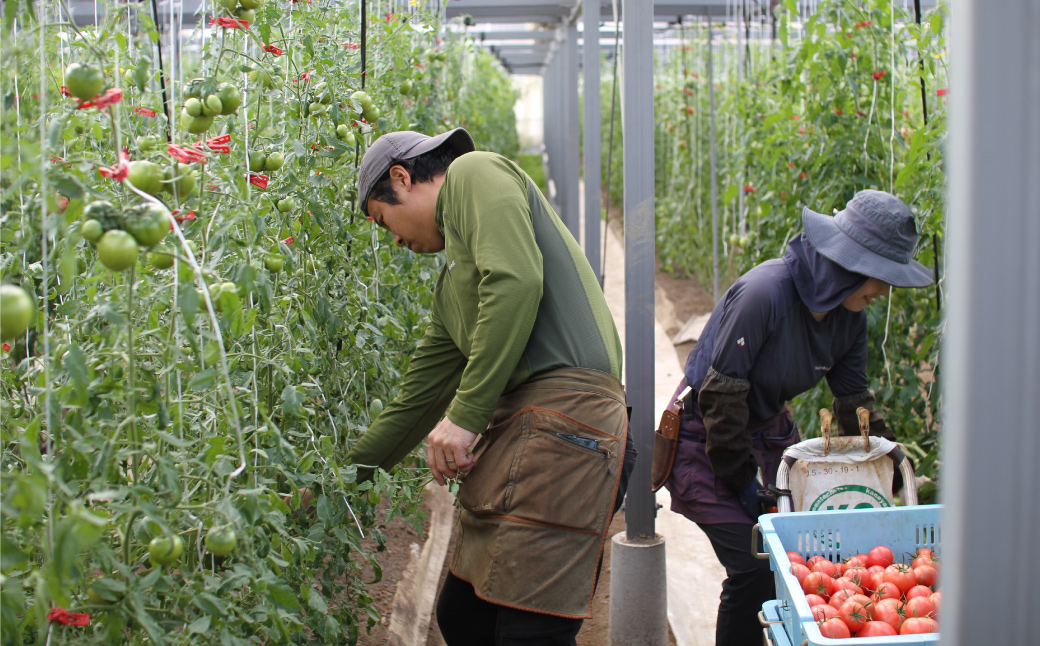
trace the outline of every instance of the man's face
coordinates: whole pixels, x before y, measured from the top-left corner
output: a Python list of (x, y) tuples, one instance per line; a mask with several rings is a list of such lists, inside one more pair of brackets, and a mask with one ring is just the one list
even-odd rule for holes
[(874, 278), (868, 278), (867, 282), (858, 290), (846, 298), (842, 303), (845, 308), (853, 312), (860, 312), (876, 298), (888, 295), (891, 289), (891, 285)]
[(390, 168), (391, 185), (400, 203), (393, 205), (370, 198), (368, 205), (368, 213), (378, 225), (391, 231), (398, 246), (406, 247), (416, 253), (435, 253), (443, 250), (445, 245), (443, 236), (437, 227), (435, 219), (437, 197), (443, 181), (443, 174), (429, 182), (413, 183), (409, 172), (399, 165)]

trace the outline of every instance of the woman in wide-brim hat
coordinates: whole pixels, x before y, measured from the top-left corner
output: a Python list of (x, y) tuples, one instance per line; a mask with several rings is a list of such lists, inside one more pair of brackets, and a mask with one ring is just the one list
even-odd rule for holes
[[(932, 283), (931, 272), (912, 258), (919, 236), (910, 207), (888, 192), (869, 190), (858, 192), (844, 210), (831, 217), (803, 209), (804, 232), (789, 242), (783, 257), (763, 262), (739, 278), (718, 301), (700, 339), (688, 359), (676, 397), (688, 387), (692, 389), (684, 401), (679, 447), (668, 484), (673, 510), (696, 522), (708, 536), (726, 572), (717, 621), (716, 646), (750, 644), (762, 639), (757, 615), (762, 603), (776, 596), (768, 562), (754, 559), (749, 550), (752, 526), (759, 514), (759, 488), (772, 484), (784, 449), (799, 441), (799, 434), (785, 402), (807, 391), (826, 378), (834, 395), (833, 408), (842, 434), (857, 432), (856, 408), (869, 409), (871, 434), (895, 440), (875, 406), (867, 375), (867, 320), (864, 308), (893, 287), (922, 287)], [(760, 469), (765, 483), (759, 484), (755, 475)]]

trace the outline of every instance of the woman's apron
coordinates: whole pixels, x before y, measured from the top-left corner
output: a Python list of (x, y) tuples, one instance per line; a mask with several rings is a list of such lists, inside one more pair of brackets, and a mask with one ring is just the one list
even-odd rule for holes
[[(736, 493), (715, 476), (706, 452), (706, 430), (695, 392), (686, 397), (681, 418), (679, 442), (671, 475), (666, 485), (671, 495), (671, 509), (692, 521), (703, 524), (734, 523), (749, 523), (753, 522), (744, 510)], [(762, 472), (765, 485), (775, 485), (776, 475), (784, 449), (800, 441), (799, 432), (786, 405), (780, 413), (768, 420), (748, 423), (747, 431), (752, 441), (752, 452)], [(677, 398), (686, 386), (685, 377), (673, 396)]]
[(492, 422), (475, 449), (476, 464), (464, 479), (457, 498), (462, 508), (456, 528), (457, 547), (449, 566), (452, 573), (472, 584), (477, 596), (494, 603), (536, 612), (574, 618), (588, 618), (602, 549), (613, 512), (626, 451), (627, 413), (622, 384), (610, 374), (592, 370), (569, 368), (550, 371), (534, 377), (499, 400)]

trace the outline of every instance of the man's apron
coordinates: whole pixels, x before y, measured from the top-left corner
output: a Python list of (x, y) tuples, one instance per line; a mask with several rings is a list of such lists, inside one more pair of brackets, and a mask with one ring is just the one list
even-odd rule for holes
[(458, 498), (462, 508), (456, 528), (456, 549), (449, 566), (452, 574), (471, 583), (479, 597), (496, 604), (563, 617), (580, 618), (589, 617), (597, 570), (614, 505), (625, 457), (627, 414), (622, 384), (609, 373), (566, 367), (537, 375), (499, 400), (491, 424), (475, 448), (476, 464), (463, 481)]

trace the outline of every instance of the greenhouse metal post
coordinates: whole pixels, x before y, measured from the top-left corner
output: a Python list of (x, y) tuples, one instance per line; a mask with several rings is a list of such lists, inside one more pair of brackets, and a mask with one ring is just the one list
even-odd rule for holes
[(601, 285), (602, 275), (600, 253), (601, 219), (601, 178), (600, 159), (601, 151), (600, 132), (601, 128), (600, 101), (600, 48), (599, 35), (600, 0), (583, 0), (583, 80), (584, 92), (583, 113), (584, 117), (583, 140), (583, 157), (585, 220), (585, 253)]
[[(1040, 533), (1040, 506), (1036, 501), (1040, 440), (1036, 430), (1036, 401), (1040, 388), (1040, 226), (1037, 181), (1040, 177), (1040, 121), (1036, 120), (1040, 96), (1040, 4), (1033, 0), (958, 0), (951, 4), (951, 50), (956, 56), (949, 80), (955, 99), (949, 111), (948, 245), (946, 268), (948, 333), (943, 346), (945, 373), (941, 503), (943, 586), (942, 644), (952, 646), (987, 644), (1037, 644), (1038, 634), (1029, 590), (1040, 573), (1040, 559), (1034, 546)], [(996, 594), (980, 581), (1007, 581)]]
[(655, 248), (654, 207), (653, 0), (624, 0), (622, 6), (623, 33), (622, 108), (624, 209), (625, 287), (625, 380), (627, 399), (632, 409), (629, 430), (640, 455), (630, 479), (625, 506), (626, 532), (612, 537), (610, 617), (610, 645), (617, 646), (633, 644), (663, 646), (668, 643), (665, 549), (664, 539), (655, 532), (656, 501), (651, 486), (651, 463), (654, 429), (655, 363), (654, 293)]
[(577, 26), (574, 20), (560, 27), (562, 38), (560, 45), (561, 79), (560, 94), (563, 112), (562, 119), (562, 166), (560, 179), (562, 186), (556, 187), (562, 196), (564, 222), (576, 240), (581, 240), (579, 207), (580, 185), (580, 141), (581, 129), (579, 115), (578, 80)]

